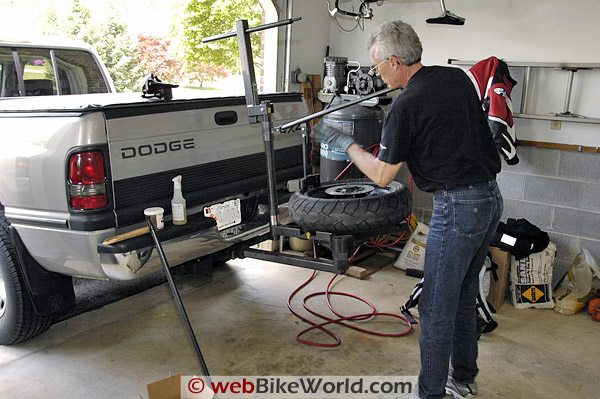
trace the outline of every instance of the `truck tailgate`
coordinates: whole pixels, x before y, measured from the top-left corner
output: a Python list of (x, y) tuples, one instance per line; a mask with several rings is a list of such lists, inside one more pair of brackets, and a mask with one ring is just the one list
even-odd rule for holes
[[(221, 199), (266, 188), (266, 164), (260, 123), (250, 124), (244, 99), (240, 97), (219, 98), (123, 105), (113, 108), (107, 107), (103, 110), (106, 120), (113, 188), (114, 204), (118, 227), (143, 221), (143, 209), (150, 206), (162, 206), (169, 215), (173, 189), (172, 178), (178, 175), (183, 177), (183, 192), (188, 208), (217, 201)], [(279, 184), (302, 175), (302, 152), (300, 134), (275, 135), (275, 150), (277, 177)], [(275, 126), (306, 115), (306, 107), (299, 94), (277, 94), (268, 96), (274, 107), (273, 121)]]

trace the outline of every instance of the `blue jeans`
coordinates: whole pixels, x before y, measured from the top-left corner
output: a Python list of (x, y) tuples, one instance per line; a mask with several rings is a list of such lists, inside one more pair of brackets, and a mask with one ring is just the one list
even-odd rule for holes
[(477, 352), (476, 299), (478, 291), (478, 277), (501, 216), (503, 209), (503, 200), (495, 180), (487, 182), (434, 192), (433, 213), (426, 248), (424, 272), (424, 284), (419, 303), (421, 371), (419, 377), (419, 394), (421, 398), (443, 398), (451, 358), (454, 379), (461, 382), (472, 383), (477, 375)]

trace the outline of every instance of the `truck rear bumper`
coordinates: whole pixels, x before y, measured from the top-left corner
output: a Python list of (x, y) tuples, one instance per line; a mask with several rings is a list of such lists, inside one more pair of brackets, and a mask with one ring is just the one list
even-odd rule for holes
[[(168, 222), (163, 230), (157, 231), (157, 235), (170, 266), (179, 265), (183, 263), (202, 258), (210, 257), (226, 260), (239, 256), (243, 256), (242, 250), (252, 245), (257, 244), (270, 237), (270, 230), (268, 222), (268, 214), (262, 214), (250, 221), (219, 231), (214, 220), (206, 218), (201, 214), (188, 216), (188, 223), (183, 226), (174, 226)], [(103, 273), (111, 279), (123, 280), (132, 279), (143, 271), (153, 270), (160, 265), (160, 260), (155, 249), (150, 233), (109, 245), (98, 243), (97, 248)], [(289, 222), (287, 208), (283, 207), (283, 220)]]
[[(172, 264), (180, 264), (196, 258), (201, 254), (206, 255), (226, 248), (228, 245), (221, 240), (214, 220), (206, 218), (199, 214), (188, 217), (188, 223), (182, 226), (176, 226), (169, 223), (161, 230), (156, 232), (166, 255)], [(143, 270), (150, 269), (159, 264), (159, 260), (153, 250), (154, 244), (150, 235), (148, 233), (124, 240), (113, 244), (105, 244), (100, 241), (97, 245), (97, 251), (99, 255), (101, 268), (106, 276), (111, 279), (126, 280), (135, 278), (142, 267), (147, 266)]]
[[(61, 274), (87, 278), (123, 280), (134, 279), (160, 265), (151, 237), (147, 234), (107, 246), (102, 243), (105, 239), (121, 232), (111, 229), (87, 232), (33, 225), (17, 222), (12, 224), (24, 243), (36, 243), (26, 247), (33, 258), (46, 270)], [(188, 216), (188, 224), (181, 226), (174, 226), (168, 223), (164, 230), (158, 231), (158, 237), (169, 262), (173, 266), (230, 249), (242, 243), (249, 245), (269, 233), (269, 225), (263, 221), (239, 225), (222, 232), (217, 230), (215, 221), (200, 214)]]

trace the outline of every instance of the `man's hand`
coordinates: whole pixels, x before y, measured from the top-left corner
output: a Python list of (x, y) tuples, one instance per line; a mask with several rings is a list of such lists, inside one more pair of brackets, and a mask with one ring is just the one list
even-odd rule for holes
[(329, 124), (325, 125), (322, 121), (313, 127), (313, 132), (312, 130), (311, 136), (315, 141), (333, 146), (338, 148), (345, 152), (350, 145), (354, 143), (352, 136), (348, 135), (344, 133), (339, 129)]

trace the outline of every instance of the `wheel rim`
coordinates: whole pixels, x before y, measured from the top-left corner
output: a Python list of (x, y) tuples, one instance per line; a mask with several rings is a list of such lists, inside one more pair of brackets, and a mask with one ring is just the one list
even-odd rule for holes
[(341, 183), (328, 186), (321, 187), (314, 189), (307, 193), (307, 195), (314, 198), (333, 199), (339, 200), (345, 198), (358, 198), (384, 194), (390, 192), (390, 188), (386, 187), (382, 188), (373, 184), (355, 183)]
[(342, 184), (334, 186), (325, 189), (325, 193), (332, 196), (338, 197), (342, 196), (343, 197), (351, 196), (352, 197), (368, 195), (372, 191), (374, 190), (374, 187), (370, 185), (360, 184)]
[(6, 288), (4, 280), (1, 275), (0, 278), (0, 319), (4, 314), (6, 309), (7, 303), (7, 299)]

